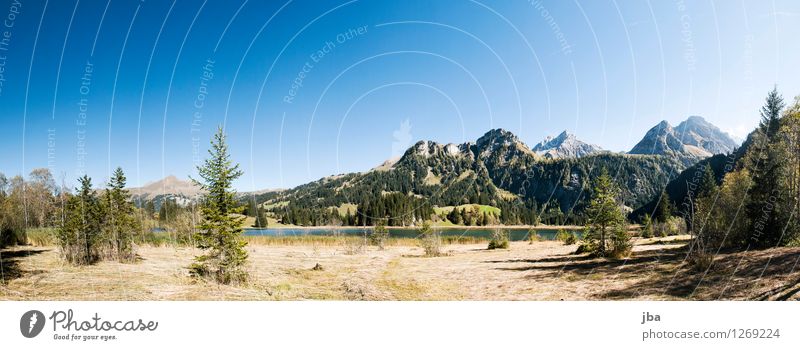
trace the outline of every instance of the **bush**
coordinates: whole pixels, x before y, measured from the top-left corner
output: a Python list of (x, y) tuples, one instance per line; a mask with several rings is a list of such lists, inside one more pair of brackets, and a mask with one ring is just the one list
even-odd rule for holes
[(555, 236), (555, 239), (562, 242), (566, 242), (566, 241), (570, 235), (564, 228), (558, 230)]
[(376, 246), (381, 250), (385, 249), (385, 245), (388, 240), (389, 236), (389, 232), (382, 223), (379, 223), (370, 234), (369, 237), (370, 244)]
[(677, 235), (682, 235), (687, 233), (687, 229), (685, 220), (680, 217), (670, 217), (664, 222), (653, 223), (653, 227), (654, 235), (660, 237), (672, 236)]
[(591, 234), (591, 229), (586, 225), (583, 230), (583, 235), (575, 254), (581, 254), (593, 252), (597, 250), (596, 241), (592, 239)]
[(488, 245), (488, 249), (492, 250), (495, 249), (508, 249), (509, 245), (509, 236), (507, 230), (497, 229), (492, 232), (492, 238)]
[(20, 244), (24, 244), (26, 239), (26, 230), (23, 228), (0, 228), (0, 248)]
[(571, 245), (576, 244), (578, 240), (577, 235), (573, 232), (569, 232), (563, 229), (559, 229), (556, 234), (555, 239), (562, 242), (566, 245)]
[(575, 253), (576, 254), (592, 253), (596, 251), (597, 249), (596, 245), (591, 241), (582, 240), (579, 245)]
[(653, 227), (653, 222), (649, 214), (645, 214), (642, 223), (643, 226), (641, 232), (641, 237), (644, 238), (651, 238), (654, 236)]
[(542, 239), (542, 237), (537, 233), (539, 232), (533, 229), (530, 229), (528, 232), (528, 236), (529, 244), (533, 244), (535, 242), (541, 241)]
[(423, 226), (420, 231), (420, 246), (425, 250), (425, 256), (432, 257), (442, 256), (441, 249), (442, 241), (439, 233), (431, 228), (431, 223), (427, 221), (423, 223)]
[(611, 236), (611, 249), (609, 253), (610, 257), (616, 259), (623, 258), (629, 256), (632, 250), (632, 245), (630, 236), (628, 235), (626, 225), (622, 224), (615, 228)]

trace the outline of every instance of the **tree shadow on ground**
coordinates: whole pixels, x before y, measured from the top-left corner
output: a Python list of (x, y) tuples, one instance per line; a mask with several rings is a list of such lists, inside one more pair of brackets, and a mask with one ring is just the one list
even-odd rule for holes
[[(724, 299), (782, 300), (798, 297), (800, 291), (800, 274), (797, 270), (800, 253), (799, 248), (777, 248), (761, 251), (719, 253), (708, 271), (693, 268), (686, 261), (688, 250), (687, 246), (672, 247), (634, 252), (628, 259), (612, 260), (581, 255), (548, 257), (537, 259), (520, 259), (485, 262), (498, 264), (503, 263), (516, 264), (516, 266), (500, 266), (495, 269), (503, 271), (534, 272), (524, 277), (529, 279), (564, 278), (581, 283), (596, 284), (598, 291), (589, 297), (604, 299), (662, 299), (666, 297), (707, 300)], [(619, 282), (630, 281), (620, 286)], [(614, 285), (612, 289), (605, 287)]]
[(22, 270), (19, 266), (20, 261), (28, 256), (40, 254), (49, 250), (50, 249), (45, 248), (25, 246), (21, 246), (10, 249), (0, 250), (0, 270), (2, 277), (1, 283), (5, 283), (11, 280), (22, 277), (27, 274), (32, 274), (41, 273), (41, 270), (34, 270), (30, 271), (26, 270)]
[(533, 264), (540, 263), (563, 262), (570, 262), (592, 260), (593, 258), (589, 256), (585, 255), (580, 255), (566, 254), (564, 255), (558, 255), (556, 256), (537, 259), (519, 259), (497, 260), (488, 260), (484, 262), (489, 263), (528, 263)]

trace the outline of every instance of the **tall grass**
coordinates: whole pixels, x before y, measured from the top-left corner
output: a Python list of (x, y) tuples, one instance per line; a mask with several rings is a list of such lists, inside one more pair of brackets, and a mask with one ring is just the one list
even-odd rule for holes
[[(300, 235), (274, 236), (251, 236), (243, 235), (242, 239), (252, 245), (262, 245), (271, 246), (290, 245), (343, 246), (357, 244), (363, 244), (365, 238), (361, 236), (344, 236)], [(185, 235), (176, 234), (171, 232), (158, 232), (146, 231), (134, 235), (134, 242), (138, 245), (158, 247), (167, 246), (193, 246), (189, 238)], [(57, 228), (36, 228), (27, 230), (27, 242), (32, 245), (39, 246), (53, 246), (57, 244), (56, 234)], [(485, 237), (463, 236), (440, 236), (441, 244), (485, 244), (489, 239)], [(384, 246), (419, 246), (419, 239), (410, 237), (389, 237), (384, 242)]]
[[(309, 245), (332, 246), (339, 246), (351, 244), (363, 243), (365, 237), (359, 236), (330, 236), (308, 235), (300, 235), (296, 236), (244, 236), (244, 240), (249, 244), (260, 245)], [(487, 238), (467, 236), (442, 236), (440, 238), (443, 244), (475, 244), (487, 242)], [(390, 237), (383, 243), (387, 246), (419, 246), (419, 240), (415, 238)]]
[(48, 227), (44, 228), (32, 228), (26, 230), (27, 239), (27, 243), (36, 246), (52, 246), (57, 243), (56, 234), (57, 229)]

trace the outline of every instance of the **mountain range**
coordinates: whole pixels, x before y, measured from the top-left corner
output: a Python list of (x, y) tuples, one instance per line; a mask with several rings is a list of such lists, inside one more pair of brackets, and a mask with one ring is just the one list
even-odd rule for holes
[[(423, 199), (433, 206), (450, 206), (466, 204), (483, 204), (499, 207), (556, 208), (562, 213), (580, 212), (591, 189), (591, 182), (603, 168), (608, 170), (621, 190), (621, 200), (631, 211), (649, 203), (682, 171), (715, 153), (729, 153), (738, 146), (732, 138), (700, 117), (691, 117), (674, 128), (664, 121), (649, 130), (644, 137), (629, 153), (604, 152), (600, 147), (578, 140), (576, 136), (565, 131), (555, 137), (549, 137), (530, 149), (515, 135), (503, 129), (492, 129), (475, 141), (458, 144), (443, 144), (432, 141), (420, 141), (412, 146), (398, 159), (392, 159), (366, 172), (334, 175), (286, 190), (247, 193), (249, 197), (275, 210), (288, 206), (321, 209), (368, 202), (375, 197), (395, 193)], [(139, 198), (152, 200), (162, 198), (189, 198), (198, 193), (196, 188), (172, 177), (131, 191)]]

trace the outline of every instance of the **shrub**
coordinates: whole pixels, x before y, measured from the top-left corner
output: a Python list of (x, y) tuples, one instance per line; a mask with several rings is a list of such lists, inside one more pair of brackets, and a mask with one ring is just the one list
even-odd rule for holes
[(431, 222), (425, 221), (420, 231), (420, 246), (425, 250), (425, 256), (432, 257), (442, 256), (441, 249), (442, 241), (439, 233), (431, 228)]
[(507, 230), (497, 229), (492, 232), (492, 237), (488, 245), (488, 249), (492, 250), (495, 249), (508, 249), (509, 245), (509, 236)]
[(537, 233), (539, 232), (533, 229), (530, 229), (528, 232), (528, 236), (529, 244), (533, 244), (535, 242), (541, 241), (542, 239), (542, 237)]
[(680, 217), (671, 217), (664, 221), (653, 224), (654, 235), (660, 237), (672, 236), (677, 235), (682, 235), (687, 233), (687, 229), (685, 220)]
[(562, 228), (558, 230), (555, 236), (555, 239), (560, 241), (562, 242), (566, 242), (566, 241), (570, 235), (567, 231)]
[(591, 229), (586, 225), (583, 230), (583, 235), (575, 254), (581, 254), (593, 252), (597, 250), (597, 246), (596, 245), (597, 241), (591, 237), (592, 233), (591, 234)]
[(611, 249), (609, 254), (611, 258), (618, 259), (623, 258), (629, 256), (632, 250), (632, 245), (630, 236), (628, 235), (626, 226), (625, 224), (616, 226), (611, 236)]
[(555, 235), (555, 239), (562, 242), (566, 245), (572, 245), (577, 243), (578, 239), (577, 240), (577, 235), (573, 232), (568, 232), (567, 230), (563, 229), (559, 229)]
[(25, 243), (26, 235), (26, 230), (23, 228), (0, 228), (0, 248), (7, 246), (11, 246)]
[(370, 234), (369, 237), (370, 244), (376, 246), (381, 250), (385, 249), (385, 244), (389, 237), (389, 232), (386, 228), (382, 222), (378, 224)]
[(576, 254), (592, 253), (596, 251), (597, 249), (594, 243), (595, 242), (590, 241), (582, 240), (579, 245), (575, 253)]
[(653, 222), (649, 214), (645, 214), (642, 223), (643, 226), (641, 232), (641, 237), (646, 238), (651, 238), (654, 236), (653, 227)]

